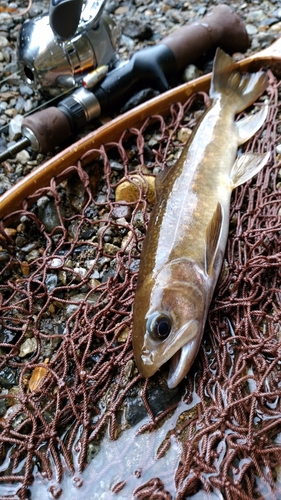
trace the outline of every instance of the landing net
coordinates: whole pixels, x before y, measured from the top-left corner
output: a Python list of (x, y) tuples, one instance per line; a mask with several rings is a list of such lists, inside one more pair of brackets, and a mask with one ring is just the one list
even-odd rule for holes
[(281, 110), (279, 85), (269, 71), (270, 82), (266, 94), (255, 106), (259, 107), (267, 96), (269, 103), (269, 115), (264, 127), (247, 145), (247, 151), (271, 152), (271, 162), (253, 180), (233, 191), (229, 237), (222, 270), (210, 310), (201, 350), (187, 378), (175, 389), (169, 390), (165, 383), (165, 369), (147, 381), (139, 375), (135, 366), (131, 343), (132, 311), (140, 254), (153, 201), (153, 177), (166, 165), (172, 167), (203, 107), (210, 103), (205, 93), (190, 97), (184, 105), (174, 104), (167, 119), (157, 115), (147, 119), (141, 128), (120, 132), (120, 140), (85, 153), (99, 155), (83, 170), (83, 158), (22, 203), (22, 208), (1, 222), (0, 237), (0, 290), (1, 306), (0, 329), (0, 499), (54, 498), (121, 499), (176, 499), (193, 498), (240, 500), (281, 498), (281, 317), (281, 255), (280, 251), (281, 179)]

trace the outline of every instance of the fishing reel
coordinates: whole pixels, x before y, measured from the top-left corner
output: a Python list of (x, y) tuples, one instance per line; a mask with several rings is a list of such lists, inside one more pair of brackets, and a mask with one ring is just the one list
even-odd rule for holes
[(46, 14), (33, 19), (27, 20), (23, 23), (19, 33), (17, 52), (18, 61), (27, 81), (31, 85), (38, 86), (45, 97), (57, 96), (70, 89), (83, 85), (83, 79), (102, 66), (111, 68), (117, 60), (116, 52), (121, 33), (119, 28), (110, 16), (103, 12), (106, 0), (92, 1), (88, 0), (83, 7), (83, 0), (51, 0), (50, 12)]

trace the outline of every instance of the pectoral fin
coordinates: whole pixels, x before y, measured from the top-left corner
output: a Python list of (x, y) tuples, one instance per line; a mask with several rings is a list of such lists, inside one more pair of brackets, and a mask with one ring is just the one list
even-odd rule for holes
[(205, 273), (209, 275), (213, 272), (212, 271), (217, 253), (219, 240), (221, 233), (223, 218), (223, 212), (222, 207), (220, 203), (218, 203), (216, 209), (208, 226), (206, 232), (205, 258)]
[(255, 134), (261, 127), (265, 121), (268, 113), (268, 105), (266, 105), (261, 107), (260, 111), (253, 115), (249, 115), (241, 119), (235, 123), (238, 140), (239, 145), (244, 143), (248, 140), (255, 135)]
[(241, 156), (237, 158), (231, 170), (230, 177), (231, 177), (232, 187), (234, 188), (246, 182), (259, 172), (266, 164), (270, 157), (270, 152), (262, 154), (256, 153), (246, 153)]

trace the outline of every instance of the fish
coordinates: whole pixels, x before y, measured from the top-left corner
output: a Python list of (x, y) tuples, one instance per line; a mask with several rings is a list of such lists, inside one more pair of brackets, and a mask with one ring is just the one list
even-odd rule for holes
[(135, 363), (140, 373), (147, 378), (151, 377), (165, 364), (166, 381), (169, 389), (176, 387), (188, 373), (199, 351), (210, 305), (221, 270), (228, 237), (231, 191), (254, 176), (269, 162), (270, 152), (237, 154), (239, 146), (247, 141), (261, 128), (268, 114), (268, 104), (263, 104), (259, 111), (235, 121), (237, 115), (250, 106), (265, 90), (268, 84), (267, 72), (243, 73), (237, 69), (231, 57), (218, 47), (215, 56), (209, 94), (212, 103), (204, 113), (174, 166), (163, 170), (156, 179), (156, 200), (152, 210), (140, 258), (140, 264), (133, 307), (132, 340)]

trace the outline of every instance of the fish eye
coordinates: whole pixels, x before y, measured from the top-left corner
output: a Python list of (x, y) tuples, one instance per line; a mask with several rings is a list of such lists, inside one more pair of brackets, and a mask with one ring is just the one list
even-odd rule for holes
[(146, 328), (149, 334), (153, 337), (158, 340), (165, 340), (169, 335), (170, 334), (172, 325), (171, 324), (171, 318), (165, 314), (156, 312), (148, 318), (146, 326)]

